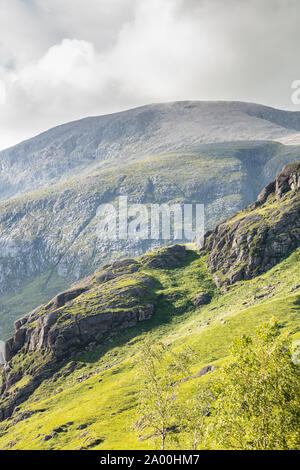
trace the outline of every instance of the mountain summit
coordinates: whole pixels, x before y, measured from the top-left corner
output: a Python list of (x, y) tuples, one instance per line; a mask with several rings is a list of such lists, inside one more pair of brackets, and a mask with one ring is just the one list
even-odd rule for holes
[(113, 114), (95, 117), (90, 117), (56, 127), (13, 147), (0, 152), (0, 200), (2, 200), (62, 181), (80, 174), (90, 174), (98, 169), (139, 160), (156, 154), (176, 151), (196, 147), (202, 144), (230, 141), (278, 141), (291, 144), (299, 143), (300, 129), (300, 112), (283, 111), (261, 105), (239, 102), (217, 102), (183, 101), (163, 104), (153, 104)]

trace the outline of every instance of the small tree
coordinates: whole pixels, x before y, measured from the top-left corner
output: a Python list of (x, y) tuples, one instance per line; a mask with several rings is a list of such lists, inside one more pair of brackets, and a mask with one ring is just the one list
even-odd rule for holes
[(263, 325), (253, 338), (244, 335), (235, 341), (232, 350), (233, 359), (222, 369), (220, 380), (214, 388), (218, 396), (213, 406), (213, 415), (210, 420), (210, 447), (228, 449), (288, 449), (299, 448), (300, 442), (300, 381), (299, 366), (293, 363), (291, 354), (286, 335), (279, 335), (278, 323), (270, 322)]
[(182, 437), (181, 435), (179, 445), (181, 448), (194, 450), (203, 449), (205, 446), (207, 431), (208, 419), (211, 413), (211, 408), (215, 397), (212, 391), (211, 385), (210, 383), (202, 386), (197, 386), (196, 390), (192, 399), (183, 403), (180, 412), (182, 417), (181, 421), (182, 431)]
[(144, 437), (152, 438), (155, 442), (160, 441), (160, 448), (165, 450), (167, 443), (167, 435), (178, 426), (181, 414), (178, 409), (179, 405), (176, 399), (178, 389), (183, 379), (188, 373), (188, 364), (191, 354), (191, 350), (187, 350), (181, 354), (170, 353), (167, 347), (161, 343), (154, 344), (148, 336), (143, 343), (138, 359), (139, 374), (141, 379), (141, 387), (139, 396), (138, 417), (138, 428), (149, 433)]

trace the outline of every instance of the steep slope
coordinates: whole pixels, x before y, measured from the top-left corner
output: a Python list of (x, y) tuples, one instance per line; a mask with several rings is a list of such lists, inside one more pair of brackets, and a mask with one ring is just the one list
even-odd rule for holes
[(253, 201), (266, 183), (275, 176), (284, 163), (300, 158), (300, 149), (269, 142), (238, 142), (206, 145), (195, 149), (154, 156), (137, 163), (128, 163), (122, 167), (103, 170), (89, 176), (82, 176), (57, 185), (0, 203), (0, 338), (6, 339), (11, 332), (11, 326), (14, 320), (38, 304), (47, 301), (59, 290), (66, 288), (68, 284), (93, 272), (100, 265), (125, 256), (138, 256), (147, 251), (175, 241), (156, 240), (105, 240), (100, 237), (97, 230), (99, 219), (96, 212), (100, 204), (113, 203), (117, 209), (119, 195), (127, 195), (129, 203), (143, 203), (148, 206), (153, 203), (201, 203), (205, 205), (206, 229), (212, 228), (217, 222)]
[(300, 113), (283, 111), (255, 104), (236, 102), (208, 102), (186, 101), (170, 103), (150, 105), (115, 114), (88, 118), (59, 126), (9, 149), (0, 152), (0, 200), (2, 200), (59, 182), (83, 173), (90, 174), (98, 169), (113, 165), (122, 165), (129, 160), (136, 160), (159, 153), (182, 150), (205, 143), (248, 140), (275, 140), (286, 139), (289, 144), (298, 143), (300, 128)]
[[(197, 378), (187, 380), (182, 392), (189, 396), (195, 384), (206, 379), (197, 373), (204, 366), (210, 364), (217, 368), (228, 354), (229, 343), (235, 335), (242, 331), (250, 331), (259, 323), (272, 316), (277, 318), (283, 328), (288, 330), (294, 339), (300, 339), (299, 308), (299, 239), (296, 245), (283, 244), (276, 264), (271, 270), (266, 264), (263, 275), (249, 269), (246, 280), (233, 280), (225, 292), (217, 288), (210, 273), (212, 253), (216, 254), (215, 244), (198, 253), (177, 245), (146, 254), (139, 258), (119, 261), (76, 283), (68, 290), (57, 295), (51, 302), (38, 308), (15, 324), (16, 333), (6, 344), (6, 354), (9, 361), (3, 368), (1, 402), (2, 418), (7, 418), (0, 427), (0, 445), (4, 448), (60, 449), (89, 448), (109, 449), (146, 448), (150, 445), (147, 441), (139, 441), (132, 430), (137, 396), (135, 355), (146, 331), (150, 331), (154, 339), (161, 339), (173, 350), (189, 345), (197, 351), (197, 361), (190, 365)], [(292, 213), (291, 205), (298, 207), (298, 186), (300, 167), (299, 163), (284, 169), (276, 180), (276, 185), (269, 186), (257, 202), (243, 212), (248, 216), (259, 217), (264, 207), (275, 216), (269, 226), (280, 230), (277, 221), (278, 210), (281, 218), (285, 208), (288, 214)], [(240, 229), (246, 237), (249, 227), (245, 223)], [(259, 238), (257, 244), (264, 248), (264, 239)], [(258, 219), (258, 227), (264, 226), (264, 219)], [(212, 243), (213, 232), (205, 238)]]

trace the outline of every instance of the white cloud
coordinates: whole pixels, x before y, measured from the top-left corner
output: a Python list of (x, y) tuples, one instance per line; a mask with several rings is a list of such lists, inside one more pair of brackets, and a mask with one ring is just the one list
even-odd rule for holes
[(45, 103), (50, 104), (54, 98), (63, 101), (66, 94), (74, 93), (76, 98), (76, 93), (88, 93), (94, 90), (98, 86), (101, 90), (101, 83), (98, 81), (104, 82), (106, 78), (104, 69), (98, 70), (100, 66), (100, 61), (97, 55), (93, 44), (84, 40), (70, 39), (64, 39), (60, 44), (50, 47), (46, 54), (39, 60), (21, 70), (14, 81), (14, 86), (26, 92), (29, 98), (35, 101), (41, 100)]
[(298, 21), (300, 6), (297, 0), (246, 0), (108, 0), (0, 0), (1, 17), (0, 22), (0, 104), (0, 141), (0, 149), (57, 124), (89, 115), (101, 114), (151, 102), (185, 99), (232, 99), (260, 102), (281, 107), (291, 107), (290, 86), (292, 81), (299, 78), (297, 64), (299, 36)]

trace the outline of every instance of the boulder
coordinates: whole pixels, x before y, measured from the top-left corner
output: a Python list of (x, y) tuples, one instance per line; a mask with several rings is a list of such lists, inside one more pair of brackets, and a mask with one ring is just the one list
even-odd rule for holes
[(141, 256), (140, 261), (144, 266), (151, 268), (166, 269), (176, 267), (182, 263), (186, 256), (186, 249), (184, 245), (174, 245), (172, 246), (166, 247), (156, 251), (154, 254), (148, 254)]
[(200, 377), (207, 374), (208, 373), (215, 371), (215, 367), (211, 365), (206, 365), (208, 366), (205, 366), (197, 373), (195, 377)]
[(208, 304), (210, 301), (210, 296), (206, 292), (200, 291), (202, 292), (197, 293), (193, 299), (192, 300), (193, 304), (197, 307)]

